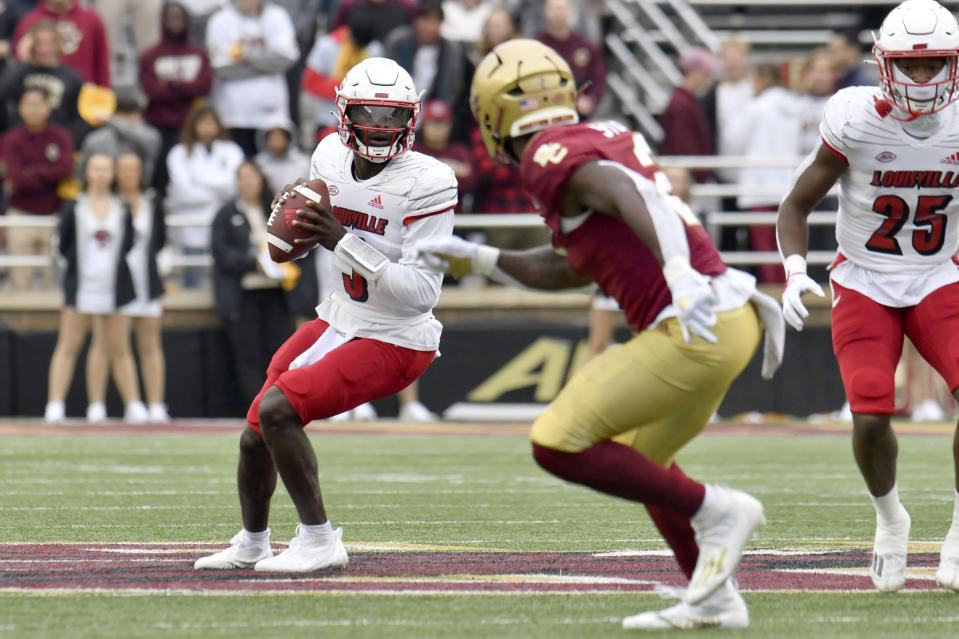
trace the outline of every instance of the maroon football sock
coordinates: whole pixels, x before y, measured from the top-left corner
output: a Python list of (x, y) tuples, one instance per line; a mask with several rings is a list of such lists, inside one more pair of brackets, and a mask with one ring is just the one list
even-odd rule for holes
[(630, 447), (611, 441), (602, 441), (578, 453), (566, 453), (533, 444), (533, 455), (538, 464), (547, 471), (565, 480), (587, 486), (601, 492), (648, 505), (653, 505), (689, 518), (696, 512), (702, 503), (705, 493), (705, 486), (690, 479), (680, 472), (674, 473)]
[[(695, 567), (699, 551), (695, 538), (695, 534), (690, 524), (689, 517), (651, 504), (646, 504), (646, 508), (652, 520), (674, 553), (676, 560), (686, 577), (690, 578)], [(673, 464), (668, 470), (675, 475), (685, 477), (685, 476), (677, 465)]]

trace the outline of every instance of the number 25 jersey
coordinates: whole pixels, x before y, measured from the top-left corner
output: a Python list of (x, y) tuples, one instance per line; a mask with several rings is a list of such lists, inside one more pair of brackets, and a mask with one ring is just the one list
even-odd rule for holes
[(881, 91), (875, 87), (850, 87), (839, 92), (827, 102), (820, 130), (824, 144), (849, 167), (841, 176), (836, 233), (840, 253), (853, 264), (874, 271), (904, 275), (925, 273), (932, 267), (948, 262), (959, 248), (959, 190), (959, 121), (956, 107), (949, 107), (934, 116), (940, 120), (938, 130), (926, 139), (915, 138), (906, 133), (901, 123), (890, 115), (889, 105), (884, 103)]

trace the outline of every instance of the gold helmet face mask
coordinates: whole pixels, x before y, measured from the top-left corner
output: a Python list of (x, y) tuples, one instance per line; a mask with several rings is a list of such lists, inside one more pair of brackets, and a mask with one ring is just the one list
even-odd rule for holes
[(471, 86), (470, 104), (474, 116), (478, 123), (485, 146), (493, 159), (504, 164), (515, 162), (506, 146), (507, 139), (521, 137), (553, 126), (574, 124), (579, 121), (575, 105), (577, 95), (573, 75), (566, 61), (551, 48), (537, 41), (528, 39), (513, 39), (500, 44), (483, 58), (476, 69)]

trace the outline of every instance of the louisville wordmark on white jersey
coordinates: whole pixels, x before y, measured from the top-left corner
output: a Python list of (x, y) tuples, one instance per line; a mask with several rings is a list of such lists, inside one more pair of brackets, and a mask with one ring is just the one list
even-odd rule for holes
[(937, 132), (924, 140), (906, 134), (901, 122), (890, 116), (891, 106), (884, 102), (878, 87), (851, 87), (838, 92), (827, 104), (821, 128), (823, 142), (849, 166), (840, 179), (839, 209), (836, 232), (840, 252), (855, 264), (871, 270), (890, 273), (922, 272), (935, 265), (949, 261), (959, 248), (959, 121), (956, 106), (951, 106), (934, 115), (939, 120)]
[(310, 179), (322, 178), (328, 186), (333, 215), (353, 234), (361, 238), (389, 259), (387, 270), (375, 281), (370, 281), (354, 271), (348, 263), (333, 255), (333, 294), (317, 308), (318, 315), (342, 332), (359, 337), (370, 337), (409, 348), (432, 351), (438, 347), (441, 326), (431, 313), (439, 298), (442, 275), (429, 270), (417, 260), (410, 246), (426, 237), (451, 235), (453, 227), (453, 210), (457, 202), (457, 183), (450, 167), (431, 157), (410, 151), (392, 159), (380, 173), (367, 180), (358, 180), (353, 173), (353, 152), (340, 142), (338, 135), (332, 133), (321, 141), (313, 154)]

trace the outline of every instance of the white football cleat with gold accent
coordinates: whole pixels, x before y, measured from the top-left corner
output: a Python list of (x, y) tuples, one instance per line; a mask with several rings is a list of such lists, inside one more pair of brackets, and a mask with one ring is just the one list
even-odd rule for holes
[(698, 604), (693, 605), (683, 602), (663, 610), (646, 612), (624, 618), (622, 623), (623, 629), (642, 630), (659, 630), (680, 629), (689, 630), (706, 628), (739, 629), (747, 628), (749, 624), (748, 609), (744, 600), (737, 590), (733, 580), (727, 579), (720, 587)]
[(726, 581), (736, 570), (747, 542), (759, 526), (766, 523), (761, 502), (744, 492), (721, 486), (709, 485), (706, 490), (711, 492), (711, 499), (706, 500), (690, 521), (699, 549), (699, 556), (685, 596), (685, 603), (692, 605), (703, 601)]

